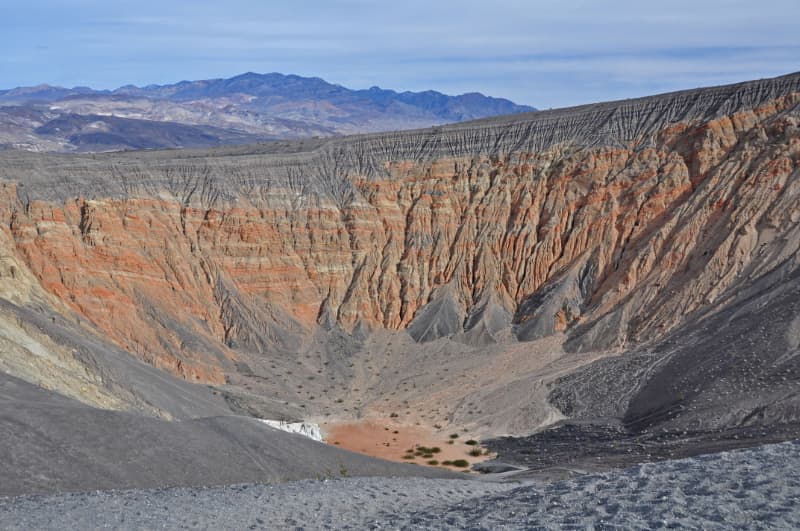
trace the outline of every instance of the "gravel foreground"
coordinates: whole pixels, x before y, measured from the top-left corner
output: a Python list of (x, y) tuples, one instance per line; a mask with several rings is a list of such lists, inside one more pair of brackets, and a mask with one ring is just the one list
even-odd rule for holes
[(626, 470), (583, 476), (573, 480), (548, 483), (496, 483), (484, 481), (401, 478), (343, 478), (274, 485), (243, 485), (223, 487), (92, 492), (52, 496), (0, 498), (0, 528), (5, 529), (131, 529), (213, 528), (218, 529), (366, 529), (467, 528), (471, 529), (598, 528), (648, 529), (670, 527), (714, 529), (779, 529), (800, 528), (800, 441), (679, 460), (639, 465)]

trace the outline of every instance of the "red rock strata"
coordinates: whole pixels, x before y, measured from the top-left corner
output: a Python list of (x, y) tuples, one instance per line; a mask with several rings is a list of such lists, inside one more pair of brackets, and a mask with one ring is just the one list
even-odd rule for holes
[[(344, 205), (329, 196), (276, 187), (260, 197), (241, 195), (210, 207), (184, 202), (176, 195), (161, 194), (23, 201), (13, 181), (0, 187), (0, 223), (11, 253), (21, 258), (44, 288), (129, 351), (155, 365), (194, 381), (220, 383), (246, 329), (231, 317), (221, 285), (233, 291), (248, 311), (264, 311), (302, 336), (327, 317), (349, 330), (355, 327), (401, 329), (408, 327), (427, 304), (448, 297), (462, 333), (483, 322), (491, 340), (497, 329), (479, 309), (487, 304), (504, 311), (534, 336), (584, 325), (596, 348), (612, 347), (672, 328), (684, 315), (712, 302), (741, 276), (776, 263), (795, 248), (773, 246), (800, 222), (800, 129), (795, 111), (800, 95), (794, 91), (753, 108), (708, 120), (673, 121), (651, 134), (654, 141), (590, 147), (559, 142), (537, 151), (506, 149), (490, 155), (442, 156), (427, 160), (385, 159), (381, 179), (351, 174), (355, 198)], [(591, 336), (616, 318), (615, 333)]]

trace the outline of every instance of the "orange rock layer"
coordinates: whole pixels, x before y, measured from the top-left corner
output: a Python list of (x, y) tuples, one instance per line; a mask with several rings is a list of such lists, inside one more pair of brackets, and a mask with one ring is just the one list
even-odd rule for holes
[(235, 355), (230, 338), (234, 323), (225, 318), (218, 287), (226, 282), (257, 308), (267, 307), (291, 319), (300, 330), (310, 331), (325, 313), (349, 331), (356, 326), (402, 330), (446, 287), (465, 313), (489, 296), (522, 322), (541, 317), (536, 308), (521, 315), (521, 304), (577, 267), (592, 272), (578, 306), (562, 303), (549, 318), (555, 331), (570, 330), (581, 322), (589, 326), (622, 311), (625, 324), (606, 348), (669, 330), (686, 314), (712, 302), (740, 276), (754, 271), (754, 259), (767, 253), (792, 253), (770, 245), (796, 227), (800, 218), (800, 131), (797, 119), (783, 112), (800, 101), (796, 93), (761, 107), (704, 123), (677, 123), (661, 131), (655, 144), (589, 148), (558, 144), (540, 152), (517, 152), (426, 161), (392, 160), (385, 163), (391, 177), (380, 180), (353, 177), (356, 199), (343, 207), (323, 196), (278, 189), (260, 200), (243, 197), (215, 210), (189, 206), (170, 196), (70, 200), (64, 203), (19, 200), (13, 183), (0, 188), (2, 230), (43, 287), (122, 346), (152, 364), (194, 381), (222, 383)]

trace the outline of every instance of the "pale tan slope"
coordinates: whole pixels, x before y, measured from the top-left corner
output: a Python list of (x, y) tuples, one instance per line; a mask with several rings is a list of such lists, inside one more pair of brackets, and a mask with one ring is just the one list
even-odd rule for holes
[[(125, 408), (124, 402), (103, 387), (97, 376), (90, 373), (72, 353), (68, 346), (60, 344), (17, 315), (6, 306), (0, 307), (0, 371), (98, 407), (113, 409)], [(9, 241), (7, 232), (0, 230), (0, 298), (14, 305), (43, 304), (53, 306), (60, 306), (58, 299), (48, 295), (40, 286), (38, 281), (14, 251), (14, 245)]]
[(218, 393), (188, 384), (145, 364), (107, 340), (93, 324), (75, 312), (55, 295), (47, 292), (28, 268), (8, 239), (8, 231), (0, 231), (0, 281), (0, 372), (97, 408), (138, 412), (169, 419), (225, 414), (232, 413)]

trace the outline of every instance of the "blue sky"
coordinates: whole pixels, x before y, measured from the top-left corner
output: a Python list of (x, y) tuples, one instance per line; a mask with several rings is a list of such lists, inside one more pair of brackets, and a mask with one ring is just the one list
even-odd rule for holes
[(377, 86), (399, 90), (433, 89), (452, 94), (477, 91), (544, 108), (563, 106), (778, 75), (800, 70), (800, 0), (586, 1), (577, 0), (387, 1), (339, 0), (333, 1), (199, 0), (176, 2), (165, 0), (1, 0), (0, 5), (0, 89), (44, 83), (68, 86), (83, 85), (101, 88), (232, 76), (246, 71), (291, 73), (318, 77), (353, 88)]

